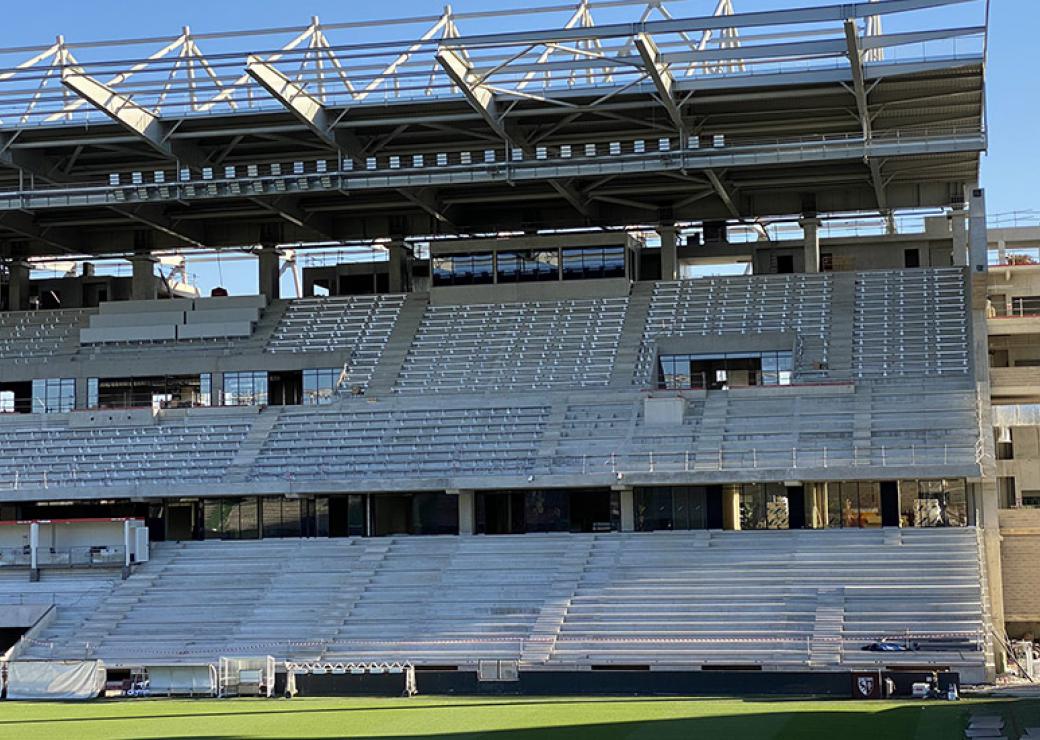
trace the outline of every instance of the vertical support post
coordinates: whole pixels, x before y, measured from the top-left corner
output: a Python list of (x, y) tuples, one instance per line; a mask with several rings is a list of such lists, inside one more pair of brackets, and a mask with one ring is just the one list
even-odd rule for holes
[(280, 259), (281, 253), (277, 246), (271, 243), (264, 243), (258, 253), (258, 279), (259, 292), (270, 301), (280, 299)]
[(804, 272), (809, 273), (816, 273), (820, 271), (820, 251), (819, 232), (820, 220), (814, 216), (807, 216), (800, 219), (799, 223), (803, 229), (804, 239)]
[(677, 230), (674, 223), (661, 223), (657, 229), (661, 244), (660, 258), (661, 264), (661, 279), (667, 281), (675, 280), (679, 278), (677, 251)]
[(154, 300), (158, 297), (157, 290), (157, 285), (154, 268), (157, 261), (150, 253), (139, 253), (128, 258), (132, 265), (131, 294), (131, 300)]
[(741, 530), (739, 486), (724, 486), (722, 490), (723, 529), (728, 530)]
[(31, 567), (30, 572), (30, 581), (35, 582), (39, 580), (40, 576), (39, 570), (38, 555), (40, 535), (39, 526), (39, 522), (32, 522), (30, 525), (30, 563)]
[(14, 311), (21, 311), (28, 310), (29, 306), (30, 278), (30, 266), (27, 261), (19, 260), (12, 260), (8, 265), (9, 280), (8, 285), (8, 309)]
[(471, 490), (466, 491), (459, 491), (457, 495), (458, 511), (458, 523), (459, 535), (472, 536), (475, 532), (475, 493)]
[(968, 241), (967, 220), (968, 212), (965, 203), (959, 203), (952, 206), (949, 216), (951, 222), (952, 244), (952, 253), (951, 257), (953, 265), (963, 267), (968, 265)]
[(406, 268), (408, 264), (407, 255), (407, 246), (403, 238), (394, 238), (387, 247), (389, 256), (389, 293), (400, 293), (409, 291), (409, 282)]
[(624, 487), (619, 490), (620, 518), (620, 530), (623, 532), (633, 532), (635, 529), (635, 517), (634, 492), (631, 487)]
[(122, 573), (122, 579), (124, 580), (128, 578), (130, 574), (132, 541), (132, 536), (133, 532), (131, 527), (131, 523), (128, 519), (123, 522), (124, 563)]
[(977, 277), (981, 276), (984, 280), (988, 269), (988, 237), (986, 211), (985, 192), (983, 188), (974, 187), (969, 190), (968, 258), (968, 263), (971, 267), (972, 276)]

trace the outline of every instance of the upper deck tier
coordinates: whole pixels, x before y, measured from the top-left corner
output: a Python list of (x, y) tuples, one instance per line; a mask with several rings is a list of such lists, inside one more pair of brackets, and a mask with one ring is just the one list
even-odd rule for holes
[(439, 15), (417, 18), (272, 29), (100, 42), (61, 41), (47, 46), (0, 50), (0, 241), (9, 241), (12, 256), (127, 253), (147, 242), (149, 248), (240, 246), (264, 241), (299, 242), (655, 222), (660, 218), (697, 221), (783, 214), (941, 206), (978, 177), (979, 154), (987, 147), (984, 126), (985, 3), (980, 0), (888, 0), (776, 10), (728, 2), (582, 2), (570, 5)]

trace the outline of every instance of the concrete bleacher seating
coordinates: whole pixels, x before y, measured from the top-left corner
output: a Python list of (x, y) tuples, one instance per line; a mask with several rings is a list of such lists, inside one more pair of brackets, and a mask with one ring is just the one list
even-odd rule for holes
[(612, 372), (628, 302), (626, 297), (551, 302), (453, 306), (432, 306), (427, 309), (394, 388), (397, 393), (519, 390), (606, 386)]
[(48, 357), (61, 351), (65, 346), (71, 333), (79, 326), (88, 311), (76, 309), (31, 311), (21, 312), (0, 312), (0, 359), (17, 361)]
[(864, 378), (897, 376), (966, 374), (970, 368), (964, 275), (960, 268), (941, 269), (861, 272), (857, 274), (853, 337), (853, 369), (857, 377)]
[(283, 317), (274, 330), (264, 351), (268, 353), (337, 353), (337, 365), (342, 365), (346, 373), (343, 391), (349, 391), (353, 386), (366, 387), (371, 380), (372, 375), (396, 323), (405, 299), (404, 295), (379, 295), (375, 296), (344, 296), (300, 299), (289, 302)]
[(115, 486), (141, 484), (156, 481), (211, 481), (220, 479), (250, 428), (250, 422), (243, 418), (223, 418), (210, 416), (146, 426), (109, 426), (94, 428), (50, 427), (7, 425), (0, 429), (0, 446), (6, 453), (0, 457), (0, 488), (45, 488), (63, 486)]
[(750, 335), (766, 333), (789, 333), (814, 340), (819, 346), (820, 359), (826, 362), (832, 290), (831, 275), (823, 273), (755, 276), (714, 277), (659, 283), (655, 284), (643, 335), (643, 340), (635, 376), (643, 382), (650, 381), (654, 356), (653, 341), (658, 336), (699, 336)]
[(309, 478), (369, 476), (373, 475), (406, 477), (453, 474), (506, 474), (526, 471), (532, 465), (537, 443), (544, 429), (550, 407), (541, 405), (508, 403), (456, 408), (357, 408), (351, 407), (284, 413), (268, 437), (262, 453), (255, 464), (254, 478), (280, 477)]
[[(660, 669), (693, 669), (720, 664), (782, 669), (842, 670), (853, 666), (938, 664), (954, 666), (969, 681), (981, 674), (988, 660), (978, 544), (974, 528), (938, 530), (856, 530), (741, 532), (706, 531), (584, 535), (560, 534), (507, 536), (158, 543), (150, 560), (114, 589), (93, 614), (73, 628), (70, 620), (54, 624), (30, 651), (29, 657), (98, 656), (111, 665), (137, 664), (147, 658), (187, 662), (261, 652), (284, 658), (354, 661), (408, 660), (416, 664), (472, 666), (484, 658), (518, 659), (528, 670), (638, 664)], [(921, 639), (922, 651), (878, 654), (861, 651), (862, 646), (885, 639)], [(955, 635), (981, 649), (929, 651), (926, 636)]]

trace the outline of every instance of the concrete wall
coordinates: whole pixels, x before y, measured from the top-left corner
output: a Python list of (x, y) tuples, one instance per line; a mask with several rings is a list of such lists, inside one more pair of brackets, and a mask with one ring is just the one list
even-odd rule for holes
[(1003, 565), (1004, 605), (1009, 634), (1013, 637), (1019, 637), (1028, 630), (1040, 635), (1037, 626), (1040, 622), (1040, 509), (1019, 509), (1000, 511), (1001, 553)]
[[(829, 254), (833, 271), (857, 271), (877, 269), (901, 269), (905, 267), (904, 250), (917, 250), (920, 267), (947, 267), (952, 265), (950, 238), (931, 239), (919, 234), (912, 235), (891, 237), (822, 239), (820, 247), (821, 261), (825, 263)], [(789, 255), (793, 257), (795, 273), (804, 271), (804, 254), (803, 243), (799, 240), (784, 240), (769, 246), (755, 244), (753, 264), (755, 273), (764, 275), (775, 271), (776, 256)]]

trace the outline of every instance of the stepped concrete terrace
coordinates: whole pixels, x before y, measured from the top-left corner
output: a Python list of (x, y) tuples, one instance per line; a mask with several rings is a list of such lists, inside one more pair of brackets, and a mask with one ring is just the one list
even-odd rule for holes
[[(100, 657), (109, 665), (216, 660), (219, 656), (270, 654), (280, 659), (343, 661), (408, 660), (416, 664), (474, 667), (479, 659), (520, 659), (522, 671), (641, 665), (660, 670), (695, 670), (716, 665), (738, 665), (773, 670), (842, 670), (864, 666), (938, 665), (960, 670), (965, 681), (981, 680), (988, 669), (978, 543), (974, 528), (940, 530), (846, 530), (751, 532), (702, 531), (587, 535), (560, 534), (478, 537), (395, 537), (367, 539), (157, 543), (151, 560), (114, 588), (90, 616), (56, 620), (28, 651), (28, 657)], [(916, 652), (875, 654), (859, 648), (885, 638), (918, 641)]]
[[(37, 415), (0, 419), (0, 437), (9, 453), (0, 463), (0, 485), (12, 500), (212, 495), (215, 483), (224, 495), (270, 494), (610, 486), (621, 473), (629, 485), (688, 485), (786, 480), (876, 480), (881, 477), (909, 479), (979, 477), (979, 434), (975, 391), (964, 377), (680, 392), (631, 390), (439, 395), (435, 405), (427, 396), (344, 397), (325, 407), (275, 407), (258, 415), (256, 406), (165, 411), (149, 424), (128, 427), (117, 422), (85, 428), (71, 426), (71, 415)], [(647, 396), (678, 398), (684, 411), (681, 423), (647, 424), (643, 409)]]

